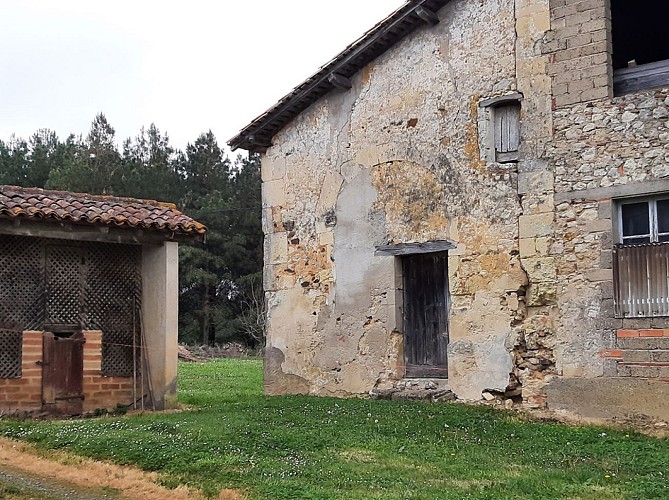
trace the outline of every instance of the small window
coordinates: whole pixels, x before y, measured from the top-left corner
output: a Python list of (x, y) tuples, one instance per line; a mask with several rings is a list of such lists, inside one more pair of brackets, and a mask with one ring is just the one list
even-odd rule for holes
[(513, 162), (518, 161), (518, 154), (520, 130), (520, 104), (517, 102), (508, 102), (493, 107), (494, 125), (494, 131), (495, 161), (500, 163)]
[(663, 242), (669, 242), (669, 198), (662, 199), (649, 199), (641, 201), (620, 202), (619, 207), (619, 243), (625, 245), (634, 245)]
[(638, 199), (619, 202), (617, 207), (618, 229), (617, 243), (613, 248), (614, 306), (617, 317), (646, 317), (669, 316), (669, 196)]
[(669, 3), (665, 0), (611, 0), (614, 84), (614, 93), (618, 95), (669, 84), (669, 45), (667, 41), (667, 19), (669, 15)]
[(518, 153), (520, 142), (520, 115), (522, 94), (514, 92), (514, 94), (499, 96), (482, 100), (479, 105), (483, 112), (479, 116), (479, 128), (481, 136), (481, 156), (488, 161), (500, 163), (508, 163), (517, 162), (519, 158)]

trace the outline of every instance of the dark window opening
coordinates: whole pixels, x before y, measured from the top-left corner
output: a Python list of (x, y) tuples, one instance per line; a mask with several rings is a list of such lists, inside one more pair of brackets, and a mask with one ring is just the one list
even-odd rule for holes
[(621, 202), (619, 206), (619, 243), (625, 245), (633, 245), (665, 242), (669, 241), (669, 199), (649, 199), (641, 201)]
[(660, 86), (669, 83), (669, 38), (666, 21), (669, 16), (669, 3), (665, 0), (612, 0), (611, 4), (614, 82), (614, 90), (617, 95), (638, 90)]

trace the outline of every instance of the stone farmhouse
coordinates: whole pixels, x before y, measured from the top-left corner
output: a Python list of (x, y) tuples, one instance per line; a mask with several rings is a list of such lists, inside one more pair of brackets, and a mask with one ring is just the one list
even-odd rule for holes
[(152, 201), (8, 186), (0, 186), (0, 411), (5, 414), (26, 413), (78, 414), (102, 409), (113, 410), (119, 405), (149, 409), (162, 409), (176, 404), (178, 305), (178, 242), (203, 237), (205, 226), (179, 212), (174, 205)]
[(265, 242), (265, 285), (268, 313), (265, 389), (270, 394), (303, 393), (338, 396), (417, 397), (500, 400), (600, 417), (640, 414), (669, 419), (669, 49), (665, 27), (669, 3), (657, 0), (409, 0), (242, 130), (229, 145), (261, 153)]

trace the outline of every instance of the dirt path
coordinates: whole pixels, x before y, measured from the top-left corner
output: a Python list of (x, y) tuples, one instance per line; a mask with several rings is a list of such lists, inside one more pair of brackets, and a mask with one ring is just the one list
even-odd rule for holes
[[(164, 488), (157, 483), (158, 477), (157, 473), (148, 473), (135, 468), (96, 461), (63, 452), (38, 452), (32, 445), (0, 438), (0, 485), (4, 486), (5, 492), (0, 491), (0, 498), (26, 498), (101, 500), (116, 498), (125, 498), (141, 500), (169, 500), (204, 499), (202, 493), (194, 488), (180, 487), (173, 490)], [(245, 496), (234, 490), (222, 490), (219, 499), (242, 500)]]
[(84, 487), (43, 478), (13, 469), (2, 469), (0, 473), (0, 498), (23, 499), (55, 500), (66, 499), (89, 500), (100, 500), (115, 499), (119, 497), (119, 493), (115, 489), (112, 493), (109, 489)]

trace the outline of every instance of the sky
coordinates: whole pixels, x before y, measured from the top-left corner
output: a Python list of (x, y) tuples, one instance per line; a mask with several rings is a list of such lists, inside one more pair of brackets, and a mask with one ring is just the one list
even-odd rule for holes
[(0, 0), (0, 140), (7, 141), (13, 133), (26, 139), (41, 127), (54, 130), (62, 140), (70, 133), (86, 134), (95, 115), (102, 111), (115, 129), (119, 144), (152, 123), (168, 135), (173, 146), (181, 149), (211, 128), (221, 146), (255, 117), (263, 112), (375, 24), (403, 4), (405, 0), (338, 0), (329, 2), (313, 0), (163, 0)]

